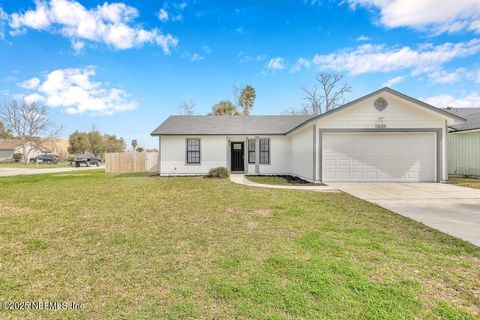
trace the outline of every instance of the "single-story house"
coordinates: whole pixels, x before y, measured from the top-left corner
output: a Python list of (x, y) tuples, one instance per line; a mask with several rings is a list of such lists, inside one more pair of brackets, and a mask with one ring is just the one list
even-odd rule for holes
[(310, 116), (170, 116), (150, 134), (159, 138), (159, 172), (161, 176), (190, 175), (206, 175), (211, 168), (225, 166), (233, 172), (240, 172), (251, 175), (291, 175), (313, 182), (358, 181), (438, 182), (448, 179), (447, 160), (447, 136), (449, 127), (465, 121), (463, 117), (435, 107), (389, 88), (383, 88), (320, 115)]
[(447, 111), (460, 116), (466, 119), (466, 122), (454, 124), (449, 127), (448, 144), (448, 166), (450, 175), (471, 176), (475, 176), (480, 177), (480, 108), (446, 108)]
[[(33, 142), (26, 144), (27, 162), (32, 158), (45, 153), (50, 153), (55, 154), (61, 157), (65, 157), (67, 155), (68, 141), (62, 139), (53, 138), (45, 140), (40, 143)], [(22, 141), (17, 139), (0, 139), (0, 162), (13, 161), (13, 155), (16, 153), (24, 153)], [(35, 141), (40, 141), (40, 139), (36, 137)]]

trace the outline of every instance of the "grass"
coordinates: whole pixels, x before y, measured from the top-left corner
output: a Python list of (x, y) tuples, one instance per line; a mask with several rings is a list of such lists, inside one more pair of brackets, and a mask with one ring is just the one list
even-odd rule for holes
[(466, 178), (450, 178), (447, 183), (464, 187), (468, 187), (478, 189), (480, 189), (480, 179)]
[(360, 319), (476, 319), (480, 313), (480, 249), (374, 205), (342, 193), (327, 194), (289, 190), (254, 188), (233, 184), (228, 180), (193, 178), (162, 178), (133, 174), (107, 174), (95, 171), (0, 178), (0, 301), (64, 301), (84, 304), (83, 310), (46, 310), (0, 311), (0, 318), (37, 319)]
[(245, 178), (253, 182), (262, 184), (279, 185), (305, 185), (309, 184), (308, 182), (289, 176), (254, 176), (250, 175)]
[(0, 162), (0, 168), (26, 168), (39, 169), (52, 168), (65, 167), (69, 167), (72, 165), (69, 163), (47, 164), (43, 164), (39, 163), (38, 165), (35, 163), (31, 163), (11, 162)]

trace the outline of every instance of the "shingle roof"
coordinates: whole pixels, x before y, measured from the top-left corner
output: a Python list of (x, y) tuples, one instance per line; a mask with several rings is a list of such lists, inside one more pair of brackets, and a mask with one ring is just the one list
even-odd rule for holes
[(282, 135), (294, 128), (300, 125), (313, 116), (281, 115), (274, 116), (171, 116), (152, 132), (151, 135), (258, 135)]
[(22, 144), (20, 140), (4, 139), (0, 139), (0, 150), (13, 150), (20, 146)]
[(480, 108), (447, 108), (443, 109), (454, 114), (460, 115), (468, 121), (461, 123), (453, 125), (450, 127), (457, 131), (462, 131), (480, 129)]
[(171, 116), (152, 132), (151, 135), (237, 135), (282, 135), (290, 132), (304, 124), (307, 120), (325, 117), (330, 115), (335, 112), (345, 109), (361, 101), (383, 92), (387, 92), (417, 104), (423, 107), (448, 117), (457, 119), (463, 121), (465, 120), (462, 116), (448, 110), (437, 108), (422, 101), (413, 98), (387, 87), (385, 87), (322, 114), (315, 116), (288, 116), (284, 115), (266, 116)]

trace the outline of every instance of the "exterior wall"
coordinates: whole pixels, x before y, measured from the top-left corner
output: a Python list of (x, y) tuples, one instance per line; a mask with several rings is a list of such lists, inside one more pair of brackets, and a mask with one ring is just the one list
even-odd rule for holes
[[(433, 111), (428, 110), (413, 103), (388, 93), (383, 93), (357, 103), (358, 104), (345, 109), (335, 112), (327, 117), (318, 119), (319, 128), (375, 128), (376, 123), (381, 123), (385, 124), (387, 128), (444, 128), (445, 124), (445, 117)], [(378, 111), (374, 106), (374, 101), (380, 97), (386, 98), (389, 107), (382, 111)], [(450, 120), (449, 125), (453, 124), (453, 120)]]
[[(160, 146), (160, 175), (206, 175), (210, 169), (221, 166), (227, 166), (227, 142), (225, 136), (162, 136)], [(199, 138), (201, 154), (200, 164), (186, 164), (186, 138)]]
[(13, 158), (14, 150), (0, 150), (0, 161), (5, 161), (12, 160)]
[(448, 173), (451, 175), (457, 175), (480, 176), (480, 130), (473, 131), (453, 133), (448, 134)]
[[(448, 179), (447, 167), (447, 125), (451, 125), (455, 123), (452, 119), (446, 120), (444, 116), (424, 108), (404, 99), (398, 97), (387, 92), (383, 92), (358, 103), (358, 104), (336, 112), (327, 117), (318, 119), (315, 123), (319, 129), (375, 129), (378, 124), (383, 125), (388, 129), (423, 129), (441, 129), (440, 135), (442, 151), (439, 161), (443, 169), (442, 170), (440, 180), (444, 180)], [(382, 111), (378, 111), (374, 106), (374, 101), (381, 96), (387, 100), (388, 104), (387, 108)]]
[[(255, 139), (255, 137), (241, 136), (162, 136), (160, 142), (160, 175), (206, 175), (211, 168), (222, 166), (231, 169), (230, 160), (230, 142), (244, 142), (245, 154), (245, 173), (252, 174), (256, 174), (255, 169), (255, 164), (248, 164), (247, 143), (248, 139)], [(283, 136), (260, 136), (259, 138), (270, 138), (270, 164), (259, 164), (259, 174), (272, 175), (279, 175), (290, 174), (290, 141), (289, 137)], [(201, 146), (201, 164), (186, 164), (186, 138), (199, 138)]]
[(285, 175), (290, 173), (290, 142), (288, 137), (284, 136), (260, 136), (260, 138), (270, 138), (270, 164), (259, 164), (259, 174), (270, 175)]
[(294, 132), (290, 136), (291, 158), (291, 165), (290, 172), (291, 174), (306, 180), (314, 180), (313, 177), (313, 130), (311, 124), (299, 130)]

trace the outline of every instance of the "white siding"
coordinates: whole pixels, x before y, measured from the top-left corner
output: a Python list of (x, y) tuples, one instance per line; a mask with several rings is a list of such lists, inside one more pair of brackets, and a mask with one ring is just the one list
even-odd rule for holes
[[(445, 180), (448, 178), (447, 169), (447, 151), (446, 124), (451, 125), (456, 122), (449, 118), (448, 120), (442, 115), (436, 112), (429, 110), (410, 101), (385, 92), (379, 94), (369, 98), (343, 110), (340, 110), (324, 118), (321, 118), (316, 121), (317, 127), (324, 129), (374, 129), (377, 123), (385, 124), (387, 129), (413, 129), (417, 128), (428, 129), (442, 129), (441, 144), (443, 149), (441, 160), (443, 170), (441, 180)], [(378, 111), (374, 106), (374, 101), (381, 96), (387, 100), (388, 104), (387, 108), (382, 111)]]
[[(225, 136), (162, 136), (160, 146), (161, 149), (160, 154), (161, 159), (160, 174), (165, 175), (204, 175), (212, 168), (227, 165), (227, 145)], [(201, 146), (201, 164), (186, 164), (186, 138), (199, 138)]]
[(471, 131), (454, 133), (450, 133), (448, 137), (448, 162), (449, 174), (458, 175), (480, 176), (480, 130)]
[[(320, 128), (375, 128), (375, 124), (380, 121), (385, 124), (387, 128), (445, 128), (445, 117), (435, 112), (415, 104), (409, 101), (387, 93), (383, 93), (360, 102), (356, 105), (350, 107), (336, 112), (324, 118), (319, 119), (318, 124)], [(374, 101), (379, 97), (384, 97), (388, 103), (388, 107), (382, 111), (378, 111), (374, 106)]]
[(313, 180), (313, 130), (311, 124), (289, 135), (290, 139), (291, 155), (291, 162), (290, 173), (303, 179), (308, 180)]
[(285, 136), (262, 136), (259, 138), (270, 138), (270, 164), (260, 164), (260, 174), (271, 175), (282, 175), (289, 174), (290, 170), (290, 147), (289, 138)]

